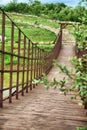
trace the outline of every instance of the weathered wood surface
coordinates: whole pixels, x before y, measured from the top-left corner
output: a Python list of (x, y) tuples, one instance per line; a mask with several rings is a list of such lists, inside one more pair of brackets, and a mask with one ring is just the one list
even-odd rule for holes
[[(52, 89), (46, 90), (43, 85), (38, 85), (37, 87), (30, 92), (24, 95), (26, 96), (22, 97), (21, 95), (18, 101), (14, 99), (13, 103), (11, 104), (9, 104), (7, 100), (4, 104), (4, 108), (2, 109), (0, 109), (0, 130), (76, 130), (76, 127), (79, 126), (87, 126), (87, 110), (84, 110), (84, 108), (80, 106), (77, 105), (79, 99), (80, 101), (79, 97), (77, 100), (73, 101), (70, 98), (70, 97), (72, 93), (69, 93), (66, 97), (57, 90), (59, 89), (55, 90)], [(69, 68), (70, 67), (72, 66), (68, 60), (69, 57), (74, 55), (74, 46), (70, 45), (63, 45), (61, 52), (58, 58), (58, 62), (66, 64)], [(51, 79), (54, 77), (61, 79), (64, 75), (59, 73), (59, 72), (58, 68), (55, 67), (54, 66), (48, 76), (49, 79)]]

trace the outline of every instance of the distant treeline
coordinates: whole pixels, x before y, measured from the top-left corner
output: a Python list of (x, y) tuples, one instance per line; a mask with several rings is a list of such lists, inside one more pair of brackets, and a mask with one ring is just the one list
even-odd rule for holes
[(14, 0), (12, 1), (8, 4), (4, 6), (3, 7), (4, 10), (8, 12), (14, 12), (26, 14), (36, 15), (39, 16), (52, 19), (64, 21), (80, 21), (82, 20), (78, 18), (80, 17), (81, 18), (86, 10), (85, 7), (81, 6), (78, 5), (78, 6), (74, 8), (75, 7), (72, 7), (68, 6), (63, 3), (52, 3), (42, 4), (40, 1), (36, 0), (29, 0), (29, 2), (27, 3), (18, 3), (17, 0)]

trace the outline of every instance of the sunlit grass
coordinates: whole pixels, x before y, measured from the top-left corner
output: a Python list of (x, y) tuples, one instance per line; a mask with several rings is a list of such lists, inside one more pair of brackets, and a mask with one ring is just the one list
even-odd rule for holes
[[(30, 25), (24, 25), (26, 24), (21, 25), (21, 23), (19, 26), (23, 32), (27, 35), (27, 37), (33, 41), (34, 42), (43, 42), (41, 41), (45, 42), (49, 42), (47, 41), (51, 42), (54, 41), (56, 37), (55, 33), (52, 32), (48, 30), (40, 28), (35, 27)], [(8, 26), (8, 24), (5, 29), (5, 32), (6, 40), (9, 44), (9, 42), (11, 39), (11, 25)], [(15, 28), (14, 32), (15, 36), (14, 34), (14, 40), (17, 41), (18, 41), (18, 30), (19, 29)], [(0, 36), (1, 34), (1, 28), (0, 30)], [(23, 35), (21, 38), (23, 39)]]
[(54, 27), (55, 28), (59, 28), (59, 24), (55, 21), (48, 19), (36, 16), (32, 15), (22, 15), (18, 14), (20, 15), (16, 14), (9, 14), (12, 18), (13, 20), (14, 18), (15, 22), (17, 22), (19, 18), (19, 22), (23, 23), (24, 22), (28, 23), (26, 22), (28, 22), (36, 24), (41, 24), (47, 26)]

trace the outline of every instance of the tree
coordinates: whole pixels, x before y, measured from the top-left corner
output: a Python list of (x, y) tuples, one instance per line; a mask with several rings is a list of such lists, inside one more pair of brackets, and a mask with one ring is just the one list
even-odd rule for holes
[(29, 7), (27, 3), (18, 3), (17, 6), (17, 12), (20, 13), (30, 13), (28, 12), (29, 8)]
[(8, 11), (13, 12), (17, 12), (17, 0), (14, 0), (12, 1), (5, 6), (4, 7), (5, 10)]
[(41, 2), (37, 0), (34, 0), (34, 2), (31, 6), (32, 10), (32, 13), (35, 15), (40, 16), (41, 9), (42, 5), (41, 7)]

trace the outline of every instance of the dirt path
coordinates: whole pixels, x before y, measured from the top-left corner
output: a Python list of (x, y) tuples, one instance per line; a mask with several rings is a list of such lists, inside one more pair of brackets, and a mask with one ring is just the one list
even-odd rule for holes
[(63, 36), (62, 40), (63, 38), (62, 44), (71, 45), (75, 45), (75, 40), (74, 35), (73, 37), (71, 31), (72, 33), (71, 29), (70, 31), (67, 29), (63, 29)]
[[(70, 97), (72, 94), (73, 93), (69, 93), (66, 97), (57, 90), (53, 90), (53, 89), (46, 90), (43, 85), (38, 85), (37, 87), (23, 97), (21, 95), (18, 101), (14, 100), (12, 104), (9, 105), (6, 101), (3, 109), (0, 109), (0, 130), (76, 130), (76, 127), (79, 126), (87, 126), (87, 115), (86, 117), (87, 110), (84, 110), (83, 107), (78, 106), (77, 102), (78, 102), (79, 98), (75, 101), (71, 101)], [(74, 46), (72, 45), (63, 45), (59, 56), (58, 59), (59, 62), (65, 64), (69, 67), (71, 67), (72, 66), (70, 62), (68, 61), (69, 57), (74, 55)], [(65, 75), (60, 74), (58, 68), (54, 67), (53, 67), (48, 76), (49, 79), (51, 79), (54, 77), (60, 79)]]

